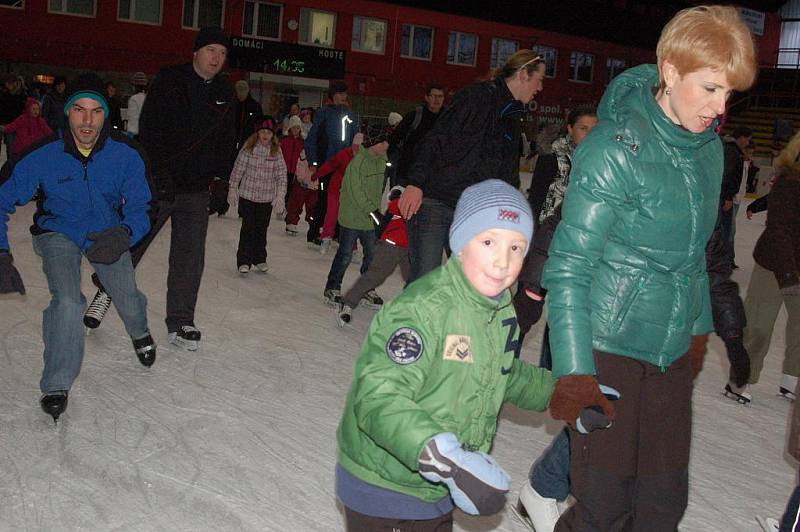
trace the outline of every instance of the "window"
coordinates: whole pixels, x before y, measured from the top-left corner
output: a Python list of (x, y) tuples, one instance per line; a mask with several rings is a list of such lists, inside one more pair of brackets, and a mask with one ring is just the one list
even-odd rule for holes
[(402, 29), (401, 57), (431, 60), (432, 56), (433, 42), (433, 28), (408, 24), (403, 24)]
[(608, 83), (621, 73), (626, 69), (626, 64), (625, 60), (609, 57), (608, 56), (606, 64), (606, 83)]
[(351, 49), (355, 51), (380, 54), (384, 54), (385, 48), (385, 40), (387, 24), (386, 21), (357, 16), (353, 18), (353, 28)]
[(282, 5), (259, 1), (246, 1), (245, 6), (243, 28), (242, 34), (261, 38), (279, 40), (280, 38), (282, 14)]
[(507, 59), (513, 55), (518, 49), (518, 42), (499, 38), (493, 38), (492, 43), (491, 57), (490, 64), (490, 68), (497, 68), (501, 67), (506, 63)]
[(447, 63), (468, 66), (474, 66), (475, 64), (477, 45), (477, 35), (468, 33), (456, 32), (449, 32)]
[(310, 9), (302, 9), (300, 17), (300, 28), (299, 41), (302, 43), (328, 47), (332, 47), (334, 43), (334, 36), (336, 17), (334, 13), (327, 12)]
[(593, 74), (593, 69), (594, 55), (588, 53), (572, 51), (570, 57), (570, 71), (569, 80), (588, 83), (592, 82)]
[(93, 17), (95, 14), (95, 0), (49, 0), (48, 5), (48, 11), (54, 13), (58, 13)]
[(223, 18), (224, 0), (184, 0), (183, 19), (183, 27), (198, 29), (211, 26), (223, 27)]
[(118, 9), (118, 19), (128, 21), (159, 25), (161, 24), (162, 8), (162, 0), (119, 0)]
[(19, 9), (24, 9), (24, 0), (0, 0), (0, 7), (14, 8)]
[(535, 45), (530, 48), (545, 60), (546, 67), (545, 72), (546, 77), (552, 78), (556, 78), (557, 52), (557, 48), (541, 45)]

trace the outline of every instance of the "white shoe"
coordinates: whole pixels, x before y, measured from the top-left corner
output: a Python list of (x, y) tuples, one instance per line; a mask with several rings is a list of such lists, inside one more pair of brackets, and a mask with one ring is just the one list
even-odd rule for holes
[(286, 234), (290, 236), (297, 236), (298, 232), (298, 230), (297, 225), (291, 224), (287, 224), (285, 230)]
[(196, 327), (184, 325), (176, 332), (170, 332), (168, 336), (170, 343), (189, 351), (197, 351), (201, 337), (201, 333)]
[(239, 266), (238, 271), (241, 274), (245, 274), (249, 273), (250, 269), (250, 265), (242, 264), (244, 265)]
[(784, 397), (791, 401), (795, 401), (795, 393), (794, 393), (797, 383), (798, 378), (787, 374), (783, 374), (781, 383), (779, 389), (779, 394)]
[(339, 327), (343, 327), (351, 322), (352, 316), (352, 308), (346, 304), (342, 304), (337, 314), (337, 322)]
[(541, 496), (530, 484), (530, 482), (526, 482), (520, 490), (516, 511), (520, 516), (529, 520), (536, 532), (553, 532), (560, 515), (556, 499), (548, 498)]
[(771, 518), (765, 518), (761, 516), (757, 515), (756, 519), (759, 524), (764, 532), (778, 532), (780, 527), (779, 521), (775, 519)]
[(323, 238), (321, 241), (320, 248), (319, 250), (320, 254), (325, 255), (329, 250), (331, 246), (331, 243), (332, 239), (330, 238)]
[(255, 267), (259, 272), (264, 273), (268, 272), (269, 271), (269, 267), (267, 263), (263, 261), (263, 263), (256, 264)]
[(741, 387), (737, 387), (734, 383), (730, 382), (724, 388), (723, 395), (745, 406), (750, 406), (752, 400), (752, 396), (750, 390), (750, 385), (746, 384)]

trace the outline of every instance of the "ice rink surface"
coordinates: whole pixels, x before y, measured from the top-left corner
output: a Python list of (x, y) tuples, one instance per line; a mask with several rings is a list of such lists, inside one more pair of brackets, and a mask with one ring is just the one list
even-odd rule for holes
[[(342, 531), (344, 518), (333, 492), (337, 426), (359, 347), (374, 311), (356, 308), (352, 326), (338, 329), (333, 312), (322, 303), (322, 291), (332, 257), (307, 248), (304, 237), (286, 237), (281, 222), (272, 221), (269, 233), (269, 274), (238, 275), (235, 258), (239, 221), (230, 217), (211, 217), (204, 276), (195, 321), (204, 334), (201, 348), (192, 354), (168, 345), (164, 322), (169, 224), (136, 270), (139, 286), (147, 296), (151, 330), (159, 345), (158, 358), (152, 369), (140, 366), (115, 311), (87, 339), (83, 368), (71, 392), (68, 409), (57, 425), (40, 410), (38, 383), (42, 366), (41, 315), (50, 298), (28, 229), (34, 207), (20, 208), (9, 225), (14, 260), (27, 286), (27, 296), (0, 296), (2, 351), (0, 371), (0, 531), (86, 530), (153, 531)], [(722, 343), (715, 336), (695, 390), (690, 500), (681, 531), (758, 531), (754, 514), (779, 517), (795, 482), (795, 464), (783, 453), (790, 403), (776, 396), (784, 343), (785, 315), (782, 310), (761, 382), (753, 388), (753, 406), (747, 409), (721, 396), (728, 369)], [(515, 491), (525, 480), (530, 465), (562, 427), (545, 413), (529, 413), (510, 406), (503, 409), (492, 453), (512, 477)], [(752, 266), (751, 250), (764, 225), (764, 213), (748, 222), (740, 211), (737, 232), (737, 279), (744, 293)], [(508, 510), (490, 518), (472, 518), (456, 512), (456, 531), (525, 530)], [(527, 337), (522, 358), (538, 362), (542, 323)], [(402, 289), (398, 271), (378, 292), (389, 299)], [(89, 282), (90, 267), (84, 262), (83, 289), (88, 300), (96, 292)], [(345, 277), (345, 289), (359, 273), (354, 263)]]

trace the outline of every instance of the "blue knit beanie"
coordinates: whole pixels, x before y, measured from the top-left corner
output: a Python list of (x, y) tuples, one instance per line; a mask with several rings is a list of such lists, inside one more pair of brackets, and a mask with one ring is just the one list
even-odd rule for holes
[[(491, 229), (509, 229), (520, 233), (525, 236), (529, 244), (532, 240), (533, 230), (533, 216), (529, 203), (522, 193), (507, 183), (497, 179), (490, 179), (466, 188), (460, 197), (455, 210), (449, 234), (450, 248), (454, 254), (459, 253), (470, 240), (481, 232)], [(530, 248), (528, 244), (526, 251)]]

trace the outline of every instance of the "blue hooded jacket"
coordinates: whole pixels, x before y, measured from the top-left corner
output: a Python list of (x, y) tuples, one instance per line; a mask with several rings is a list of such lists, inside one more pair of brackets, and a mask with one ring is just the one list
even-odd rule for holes
[(6, 163), (0, 171), (0, 249), (9, 250), (7, 227), (9, 216), (14, 213), (16, 205), (25, 205), (39, 192), (37, 209), (31, 231), (34, 235), (52, 231), (65, 235), (82, 250), (86, 250), (94, 243), (87, 238), (87, 234), (121, 225), (129, 229), (131, 246), (143, 238), (151, 228), (149, 215), (152, 193), (146, 162), (139, 146), (121, 133), (111, 132), (107, 121), (91, 153), (85, 158), (78, 150), (70, 132), (62, 129), (33, 146), (19, 157)]
[(360, 117), (346, 105), (336, 105), (330, 104), (322, 107), (315, 114), (313, 124), (304, 143), (306, 153), (310, 163), (316, 165), (321, 165), (341, 150), (352, 145), (354, 135), (360, 130)]

